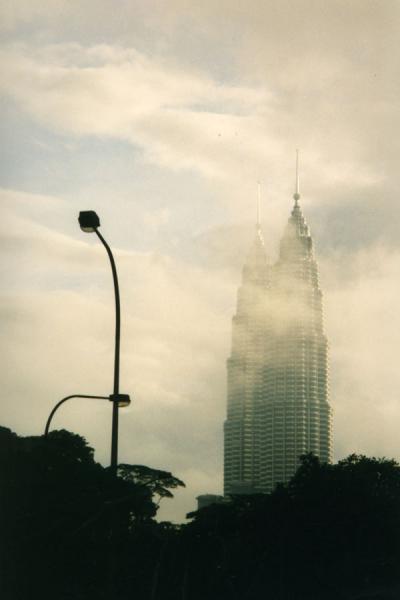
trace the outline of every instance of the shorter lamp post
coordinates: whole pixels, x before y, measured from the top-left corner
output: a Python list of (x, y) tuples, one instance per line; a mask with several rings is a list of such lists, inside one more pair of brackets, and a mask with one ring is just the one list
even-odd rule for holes
[[(65, 397), (56, 404), (49, 415), (46, 424), (45, 428), (44, 435), (47, 439), (52, 420), (55, 413), (62, 404), (71, 399), (76, 398), (100, 399), (109, 400), (114, 402), (113, 395), (107, 396), (91, 395), (77, 394), (73, 394)], [(120, 408), (121, 407), (129, 406), (130, 402), (129, 396), (127, 395), (120, 394), (118, 403)]]

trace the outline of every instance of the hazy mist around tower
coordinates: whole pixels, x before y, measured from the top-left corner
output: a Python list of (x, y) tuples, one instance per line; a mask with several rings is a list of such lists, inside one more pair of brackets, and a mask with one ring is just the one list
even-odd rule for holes
[[(222, 491), (222, 428), (226, 405), (226, 361), (230, 351), (232, 319), (244, 261), (253, 238), (258, 179), (262, 182), (262, 227), (269, 260), (276, 261), (279, 241), (292, 207), (295, 149), (300, 146), (301, 206), (314, 240), (324, 304), (325, 328), (330, 347), (331, 403), (334, 413), (334, 447), (336, 459), (353, 452), (400, 458), (397, 429), (400, 379), (397, 361), (400, 325), (398, 306), (400, 267), (398, 192), (398, 56), (399, 4), (391, 1), (276, 2), (216, 3), (129, 3), (117, 10), (106, 0), (85, 3), (6, 0), (2, 7), (3, 166), (1, 171), (2, 371), (0, 423), (24, 435), (40, 434), (52, 405), (69, 393), (109, 393), (112, 379), (113, 313), (111, 277), (103, 248), (77, 228), (78, 210), (95, 209), (100, 215), (103, 233), (114, 250), (120, 276), (122, 308), (121, 391), (132, 394), (133, 406), (121, 412), (120, 460), (168, 469), (188, 485), (165, 505), (163, 517), (181, 520), (199, 493)], [(64, 407), (53, 423), (84, 435), (104, 465), (109, 461), (110, 411), (107, 404), (77, 402)]]

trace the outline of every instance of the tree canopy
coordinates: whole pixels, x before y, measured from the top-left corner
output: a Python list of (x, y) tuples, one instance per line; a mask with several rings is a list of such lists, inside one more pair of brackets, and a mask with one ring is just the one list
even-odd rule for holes
[(400, 468), (394, 460), (351, 455), (335, 464), (323, 464), (313, 455), (304, 456), (296, 473), (288, 484), (279, 486), (270, 494), (240, 495), (191, 513), (187, 524), (158, 523), (155, 519), (159, 502), (184, 484), (171, 473), (141, 465), (119, 464), (117, 477), (95, 461), (93, 450), (81, 436), (65, 431), (54, 431), (47, 437), (19, 437), (8, 429), (0, 427), (0, 593), (3, 600), (111, 600), (362, 600), (393, 600), (400, 597)]
[[(117, 562), (120, 572), (125, 570), (129, 561), (126, 551), (128, 545), (134, 546), (135, 536), (143, 536), (143, 529), (151, 533), (156, 525), (154, 520), (161, 497), (173, 497), (169, 490), (185, 484), (169, 473), (143, 466), (121, 465), (117, 478), (108, 469), (95, 462), (93, 450), (82, 437), (64, 430), (51, 432), (47, 437), (20, 437), (6, 428), (0, 428), (0, 518), (1, 532), (0, 555), (1, 565), (0, 596), (8, 600), (46, 598), (97, 598), (108, 597), (110, 563)], [(114, 558), (110, 561), (110, 539)]]

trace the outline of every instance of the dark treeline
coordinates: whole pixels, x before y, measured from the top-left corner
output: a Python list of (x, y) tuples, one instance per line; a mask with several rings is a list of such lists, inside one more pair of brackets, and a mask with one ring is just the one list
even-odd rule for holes
[(0, 427), (0, 597), (4, 600), (224, 600), (315, 600), (400, 599), (400, 468), (395, 461), (353, 455), (335, 465), (324, 465), (311, 455), (303, 457), (301, 466), (288, 485), (279, 487), (269, 495), (239, 496), (226, 503), (213, 505), (192, 514), (189, 523), (181, 526), (155, 521), (159, 500), (172, 496), (171, 490), (184, 484), (170, 473), (136, 465), (120, 465), (118, 479), (94, 460), (93, 451), (80, 436), (64, 431), (52, 432), (47, 440), (40, 437), (21, 438), (7, 429)]

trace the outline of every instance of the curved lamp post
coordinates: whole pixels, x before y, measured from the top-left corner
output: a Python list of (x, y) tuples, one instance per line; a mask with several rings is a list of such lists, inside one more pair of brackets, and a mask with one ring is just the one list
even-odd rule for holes
[(48, 436), (49, 430), (51, 423), (53, 417), (58, 408), (65, 402), (73, 398), (80, 398), (103, 399), (109, 399), (109, 397), (105, 396), (74, 394), (76, 395), (70, 395), (65, 397), (56, 404), (52, 410), (50, 414), (46, 423), (44, 435), (46, 437)]
[(108, 397), (113, 402), (112, 423), (111, 456), (111, 471), (116, 475), (118, 460), (118, 426), (119, 406), (124, 407), (130, 405), (130, 399), (128, 395), (123, 394), (119, 394), (119, 378), (120, 356), (120, 304), (119, 287), (116, 267), (113, 255), (109, 246), (101, 234), (98, 230), (100, 226), (100, 220), (96, 212), (92, 211), (80, 211), (78, 220), (81, 228), (84, 232), (91, 233), (95, 232), (105, 248), (109, 258), (113, 277), (115, 301), (115, 342), (114, 365), (114, 377), (113, 394)]
[[(56, 404), (52, 410), (50, 414), (46, 423), (44, 435), (47, 438), (52, 420), (55, 413), (62, 404), (69, 400), (73, 398), (103, 399), (107, 400), (114, 401), (113, 395), (109, 396), (89, 395), (79, 394), (70, 395), (65, 397)], [(129, 406), (130, 402), (130, 399), (128, 395), (119, 394), (119, 402), (118, 400), (119, 407)]]
[(117, 471), (118, 457), (118, 425), (119, 407), (127, 407), (130, 403), (130, 399), (129, 395), (119, 393), (120, 340), (120, 304), (119, 289), (117, 273), (114, 259), (110, 248), (105, 240), (98, 230), (100, 223), (98, 215), (93, 211), (82, 211), (79, 215), (79, 223), (82, 230), (89, 233), (95, 232), (105, 248), (109, 258), (111, 266), (113, 278), (115, 299), (115, 342), (114, 368), (114, 376), (113, 393), (108, 396), (88, 395), (78, 394), (70, 395), (62, 399), (55, 405), (48, 418), (45, 429), (44, 437), (47, 437), (52, 419), (56, 411), (62, 404), (70, 399), (75, 398), (105, 399), (113, 402), (112, 421), (111, 460), (111, 472), (115, 475)]

